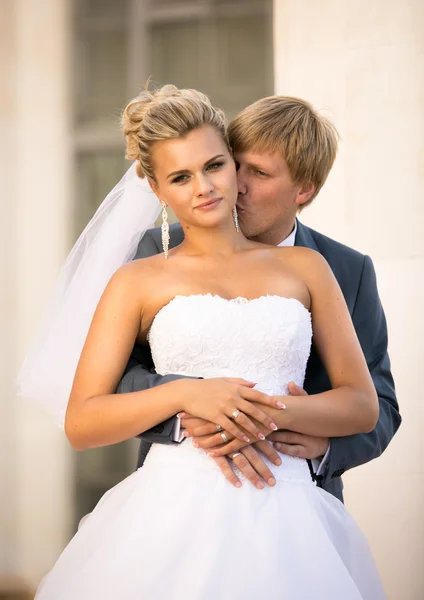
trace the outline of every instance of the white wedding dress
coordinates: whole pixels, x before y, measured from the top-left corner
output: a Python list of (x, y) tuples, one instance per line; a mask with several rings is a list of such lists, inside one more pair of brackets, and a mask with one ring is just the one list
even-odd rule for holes
[[(144, 466), (106, 493), (39, 586), (37, 600), (317, 600), (382, 600), (385, 596), (367, 542), (342, 503), (312, 483), (307, 461), (284, 456), (281, 467), (269, 465), (277, 480), (276, 486), (258, 490), (246, 480), (238, 490), (226, 480), (210, 457), (187, 440), (177, 446), (153, 445)], [(257, 388), (270, 394), (286, 394), (289, 380), (302, 386), (311, 345), (312, 332), (310, 314), (299, 301), (275, 296), (266, 296), (251, 300), (240, 298), (229, 301), (213, 295), (178, 296), (158, 312), (150, 331), (150, 343), (157, 372), (210, 377), (242, 377), (257, 383)]]

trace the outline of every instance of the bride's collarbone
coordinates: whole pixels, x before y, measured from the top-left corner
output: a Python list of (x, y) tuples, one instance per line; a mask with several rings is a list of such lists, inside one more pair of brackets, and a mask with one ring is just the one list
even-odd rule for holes
[(143, 299), (141, 337), (147, 336), (156, 315), (175, 298), (181, 296), (216, 296), (228, 301), (239, 299), (252, 300), (266, 296), (278, 296), (289, 299), (294, 299), (301, 303), (308, 311), (311, 303), (309, 291), (305, 283), (289, 270), (278, 268), (273, 264), (262, 266), (262, 269), (256, 268), (235, 271), (231, 269), (212, 269), (206, 264), (204, 269), (194, 268), (187, 268), (185, 261), (175, 261), (173, 269), (170, 260), (166, 267), (150, 273), (147, 284), (144, 288)]

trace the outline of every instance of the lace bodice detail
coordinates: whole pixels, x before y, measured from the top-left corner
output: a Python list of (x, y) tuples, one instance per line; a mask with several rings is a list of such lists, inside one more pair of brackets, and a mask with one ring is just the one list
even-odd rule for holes
[(179, 374), (206, 378), (215, 377), (241, 377), (255, 382), (260, 390), (270, 394), (285, 394), (290, 380), (302, 387), (311, 346), (312, 332), (310, 312), (296, 299), (269, 295), (250, 300), (243, 298), (227, 300), (219, 296), (209, 294), (205, 295), (177, 296), (159, 311), (151, 326), (149, 337), (155, 367), (159, 374)]

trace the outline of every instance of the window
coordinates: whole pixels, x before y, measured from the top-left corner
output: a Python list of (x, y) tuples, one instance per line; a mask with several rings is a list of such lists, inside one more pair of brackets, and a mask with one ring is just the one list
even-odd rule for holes
[[(74, 124), (76, 184), (74, 211), (75, 237), (80, 233), (102, 200), (130, 165), (124, 160), (124, 141), (119, 129), (120, 112), (130, 98), (138, 93), (149, 77), (157, 84), (173, 83), (178, 86), (196, 88), (208, 94), (214, 103), (222, 107), (230, 119), (245, 106), (259, 98), (273, 93), (272, 0), (74, 0)], [(77, 520), (90, 511), (104, 492), (131, 472), (136, 464), (137, 440), (78, 454), (76, 469)]]

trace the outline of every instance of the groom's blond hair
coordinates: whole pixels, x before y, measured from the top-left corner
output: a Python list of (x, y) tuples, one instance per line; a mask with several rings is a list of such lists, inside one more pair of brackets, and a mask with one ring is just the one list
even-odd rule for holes
[(242, 110), (229, 125), (228, 132), (230, 144), (234, 152), (279, 152), (286, 161), (293, 181), (297, 184), (313, 183), (315, 187), (314, 193), (304, 207), (314, 199), (324, 184), (335, 160), (338, 144), (338, 134), (336, 128), (327, 118), (320, 114), (307, 102), (298, 98), (282, 96), (272, 96), (261, 99)]

